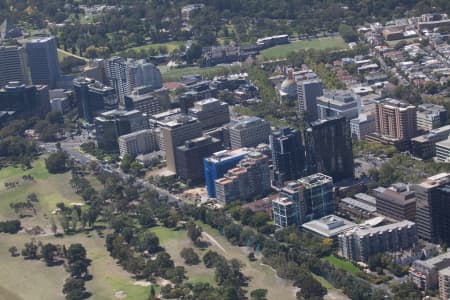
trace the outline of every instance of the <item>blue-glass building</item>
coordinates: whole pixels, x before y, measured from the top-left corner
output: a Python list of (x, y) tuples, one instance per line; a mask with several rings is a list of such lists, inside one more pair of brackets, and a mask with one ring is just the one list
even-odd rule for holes
[(204, 165), (205, 181), (209, 198), (216, 198), (215, 180), (219, 179), (223, 177), (227, 171), (235, 167), (241, 159), (242, 160), (250, 151), (244, 147), (240, 149), (220, 151), (215, 153), (210, 157), (204, 159)]

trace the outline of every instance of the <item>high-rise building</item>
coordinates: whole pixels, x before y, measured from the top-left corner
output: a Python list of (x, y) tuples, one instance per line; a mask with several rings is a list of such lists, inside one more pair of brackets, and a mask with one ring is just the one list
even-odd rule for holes
[(382, 215), (399, 221), (406, 220), (415, 221), (416, 217), (416, 204), (415, 193), (410, 189), (409, 185), (399, 183), (395, 184), (388, 188), (379, 188), (374, 190), (374, 195), (376, 199), (376, 208), (378, 213)]
[(118, 99), (114, 89), (104, 85), (99, 82), (89, 78), (80, 77), (73, 80), (75, 99), (77, 103), (79, 116), (87, 121), (87, 122), (92, 123), (96, 115), (101, 112), (117, 108), (118, 104)]
[(317, 106), (318, 116), (319, 119), (325, 119), (329, 117), (339, 116), (343, 116), (350, 120), (354, 118), (358, 117), (358, 104), (356, 100), (349, 91), (343, 90), (335, 90), (331, 91), (325, 91), (323, 96), (316, 97), (317, 102)]
[(408, 220), (404, 220), (399, 222), (377, 227), (371, 227), (367, 225), (361, 225), (339, 235), (339, 251), (341, 255), (350, 260), (367, 262), (370, 256), (381, 253), (388, 252), (393, 252), (410, 249), (417, 243), (416, 224)]
[(161, 128), (162, 137), (161, 144), (161, 149), (166, 152), (167, 169), (175, 173), (176, 171), (176, 159), (175, 152), (177, 147), (182, 145), (185, 141), (201, 136), (201, 125), (199, 121), (195, 118), (190, 116), (177, 114), (175, 115), (164, 119), (159, 121), (159, 125)]
[(284, 182), (302, 177), (304, 175), (305, 163), (305, 150), (303, 146), (301, 136), (299, 131), (285, 127), (277, 131), (272, 133), (269, 138), (270, 146), (272, 154), (272, 162), (273, 166), (272, 173), (272, 184), (279, 187), (284, 186)]
[(235, 168), (231, 169), (221, 178), (215, 181), (216, 197), (217, 201), (222, 204), (226, 204), (236, 200), (247, 201), (257, 196), (264, 197), (270, 190), (270, 180), (269, 161), (268, 157), (258, 152), (250, 152), (246, 157), (239, 162)]
[(237, 122), (229, 127), (230, 144), (232, 149), (247, 147), (254, 147), (261, 143), (268, 143), (269, 137), (271, 130), (269, 122), (257, 117), (249, 117), (242, 119)]
[(130, 94), (125, 96), (125, 109), (129, 110), (136, 109), (144, 113), (148, 116), (159, 113), (162, 111), (160, 102), (159, 98), (155, 96), (153, 92), (154, 90), (152, 86), (142, 86), (134, 89)]
[(148, 121), (142, 114), (142, 113), (136, 110), (128, 111), (118, 109), (109, 111), (103, 113), (99, 116), (95, 118), (95, 123), (96, 135), (98, 147), (108, 153), (119, 152), (119, 145), (118, 140), (119, 136), (138, 131), (143, 130), (148, 128)]
[(430, 103), (420, 104), (417, 108), (417, 128), (420, 130), (430, 131), (431, 130), (443, 126), (447, 123), (448, 118), (448, 114), (447, 109), (443, 106)]
[(135, 158), (137, 155), (144, 154), (159, 150), (159, 139), (155, 130), (151, 129), (146, 129), (119, 136), (118, 140), (120, 155), (122, 157), (127, 154)]
[(196, 184), (204, 181), (203, 162), (205, 158), (218, 151), (223, 149), (220, 140), (206, 135), (185, 141), (183, 145), (177, 147), (175, 151), (176, 161), (176, 174), (182, 179), (188, 181), (193, 184)]
[(119, 96), (120, 103), (124, 103), (125, 96), (131, 93), (134, 88), (142, 86), (152, 86), (154, 90), (162, 87), (162, 80), (160, 72), (158, 68), (144, 59), (139, 60), (127, 59), (115, 56), (106, 61), (106, 72), (109, 80)]
[(143, 59), (138, 60), (128, 59), (127, 62), (127, 73), (129, 85), (131, 90), (134, 88), (142, 86), (152, 86), (154, 90), (162, 87), (162, 79), (161, 74), (158, 68), (153, 64)]
[(57, 51), (57, 43), (55, 37), (51, 36), (50, 37), (38, 38), (33, 39), (26, 42), (26, 47), (28, 58), (28, 64), (30, 69), (31, 79), (33, 84), (41, 84), (48, 85), (49, 89), (55, 88), (57, 82), (60, 77), (60, 72)]
[(319, 78), (313, 79), (297, 80), (297, 92), (299, 109), (299, 113), (304, 117), (306, 122), (312, 122), (318, 119), (317, 104), (317, 97), (323, 96), (323, 88), (322, 83)]
[(188, 114), (196, 118), (200, 121), (203, 130), (211, 129), (229, 123), (230, 119), (230, 114), (228, 104), (217, 99), (213, 98), (209, 98), (195, 102), (193, 108), (188, 108)]
[(251, 151), (246, 148), (239, 148), (241, 149), (229, 150), (225, 150), (214, 153), (213, 155), (209, 157), (204, 159), (204, 165), (205, 181), (208, 194), (209, 197), (214, 198), (216, 197), (215, 182), (218, 179), (223, 177), (227, 171), (235, 167), (238, 163), (241, 160)]
[(49, 92), (46, 85), (28, 85), (18, 82), (11, 82), (0, 89), (0, 111), (15, 111), (14, 117), (27, 118), (34, 116), (38, 116), (44, 118), (49, 111), (51, 110)]
[(416, 202), (416, 216), (417, 232), (419, 237), (427, 241), (434, 242), (441, 240), (440, 232), (438, 231), (439, 223), (443, 222), (444, 223), (449, 221), (447, 220), (441, 220), (442, 212), (437, 211), (440, 209), (441, 193), (440, 188), (445, 186), (450, 183), (450, 173), (442, 173), (430, 177), (419, 184), (412, 186), (415, 192)]
[(333, 178), (320, 173), (317, 173), (288, 183), (281, 191), (278, 199), (273, 200), (273, 216), (276, 225), (280, 227), (288, 227), (294, 225), (299, 226), (306, 222), (326, 216), (333, 213), (335, 208), (333, 193)]
[(15, 46), (8, 46), (0, 45), (0, 87), (4, 86), (9, 82), (18, 82), (23, 84), (27, 84), (27, 76), (26, 67), (24, 59), (24, 51), (23, 47)]
[(416, 107), (412, 105), (393, 99), (387, 99), (383, 101), (378, 101), (376, 105), (376, 125), (377, 133), (383, 137), (393, 140), (398, 140), (400, 141), (412, 139), (416, 134), (417, 125), (416, 122)]
[(346, 117), (334, 117), (323, 120), (319, 120), (311, 123), (311, 127), (305, 130), (305, 138), (307, 165), (307, 172), (310, 174), (320, 172), (333, 177), (334, 181), (339, 181), (348, 178), (352, 178), (354, 173), (354, 167), (350, 129)]

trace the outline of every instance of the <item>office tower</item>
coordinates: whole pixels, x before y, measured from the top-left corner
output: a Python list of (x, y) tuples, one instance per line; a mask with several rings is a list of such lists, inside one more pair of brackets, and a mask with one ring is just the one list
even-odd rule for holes
[(203, 130), (211, 129), (229, 123), (230, 119), (230, 114), (228, 104), (217, 99), (213, 98), (209, 98), (195, 102), (193, 108), (188, 108), (188, 114), (196, 118), (200, 121)]
[(285, 127), (277, 131), (272, 133), (269, 138), (270, 148), (271, 148), (273, 169), (272, 184), (279, 187), (284, 186), (284, 182), (302, 177), (304, 175), (305, 163), (305, 151), (302, 142), (301, 136), (299, 131)]
[(127, 74), (129, 85), (131, 90), (134, 88), (142, 86), (152, 86), (154, 90), (162, 87), (162, 79), (161, 74), (158, 68), (153, 64), (143, 59), (138, 60), (128, 59), (127, 62)]
[(118, 56), (114, 56), (106, 60), (106, 72), (108, 80), (118, 96), (119, 101), (121, 104), (124, 103), (124, 99), (125, 95), (129, 94), (131, 91), (130, 85), (127, 76), (127, 70), (126, 59)]
[(439, 271), (439, 294), (441, 299), (450, 299), (450, 268), (446, 268)]
[(241, 160), (251, 151), (245, 147), (240, 149), (230, 150), (225, 150), (214, 153), (213, 155), (209, 157), (204, 159), (204, 165), (205, 181), (208, 194), (209, 197), (214, 198), (216, 197), (215, 182), (218, 179), (223, 177), (227, 171), (235, 167), (238, 163)]
[(352, 148), (352, 144), (349, 125), (344, 116), (329, 118), (325, 120), (319, 120), (311, 123), (311, 127), (305, 130), (305, 138), (307, 165), (307, 172), (310, 174), (320, 172), (333, 177), (334, 181), (339, 181), (348, 178), (352, 178), (354, 173), (354, 166)]
[(265, 121), (265, 120), (258, 117), (248, 117), (238, 121), (234, 124), (232, 124), (229, 128), (230, 144), (232, 149), (235, 149), (245, 147), (254, 147), (261, 143), (268, 143), (269, 137), (271, 130), (269, 122)]
[(332, 91), (325, 91), (323, 95), (316, 98), (317, 103), (318, 119), (325, 119), (329, 117), (339, 116), (343, 116), (350, 120), (354, 118), (358, 117), (358, 104), (356, 100), (349, 91), (334, 90)]
[(231, 169), (221, 178), (215, 181), (216, 197), (218, 202), (224, 205), (234, 201), (248, 201), (257, 196), (264, 197), (270, 190), (270, 180), (269, 161), (268, 157), (258, 152), (250, 152), (246, 157), (239, 162), (235, 168)]
[(96, 117), (94, 122), (95, 124), (97, 143), (99, 148), (109, 153), (119, 152), (119, 147), (118, 140), (119, 136), (138, 131), (143, 130), (148, 128), (148, 121), (142, 114), (142, 113), (136, 110), (128, 111), (117, 109), (102, 113), (100, 116)]
[(144, 154), (159, 150), (159, 138), (155, 130), (151, 129), (146, 129), (119, 136), (118, 140), (120, 156), (122, 157), (127, 154), (135, 158), (137, 155)]
[(294, 225), (299, 226), (308, 221), (314, 220), (333, 213), (334, 211), (333, 182), (332, 178), (321, 173), (317, 173), (288, 183), (281, 191), (280, 196), (272, 202), (273, 206), (273, 217), (276, 225), (280, 227), (288, 227)]
[(15, 111), (15, 117), (26, 118), (36, 116), (44, 118), (51, 109), (48, 88), (44, 85), (28, 85), (18, 82), (11, 82), (0, 89), (0, 111)]
[(364, 139), (367, 135), (376, 131), (376, 128), (375, 115), (371, 113), (361, 113), (355, 118), (350, 120), (350, 124), (351, 134), (352, 138), (358, 139), (359, 140)]
[(183, 145), (177, 147), (175, 151), (176, 169), (177, 176), (186, 181), (188, 181), (192, 184), (196, 184), (204, 181), (203, 162), (204, 159), (214, 153), (223, 149), (220, 140), (204, 135), (202, 136), (185, 141)]
[(15, 46), (10, 46), (0, 45), (0, 87), (4, 86), (9, 82), (18, 82), (23, 84), (27, 84), (27, 76), (25, 63), (24, 58), (24, 51), (23, 47)]
[(140, 111), (148, 116), (162, 112), (161, 106), (160, 99), (153, 94), (154, 90), (152, 86), (142, 86), (140, 87), (134, 88), (130, 94), (125, 96), (125, 110), (131, 110), (135, 109)]
[(416, 134), (416, 107), (412, 105), (393, 99), (387, 99), (383, 101), (378, 101), (376, 104), (376, 126), (378, 134), (385, 138), (402, 141), (413, 138)]
[(51, 36), (49, 37), (33, 39), (26, 42), (26, 49), (28, 57), (28, 64), (30, 69), (31, 79), (33, 84), (41, 84), (48, 85), (49, 89), (55, 88), (60, 75), (59, 65), (57, 51), (57, 43), (55, 37)]
[(394, 184), (388, 188), (379, 188), (374, 190), (374, 195), (376, 199), (376, 208), (378, 213), (382, 215), (399, 221), (406, 220), (415, 221), (416, 217), (416, 202), (415, 195), (414, 191), (410, 189), (409, 185), (398, 183), (399, 184)]
[[(446, 270), (450, 267), (450, 252), (446, 252), (437, 256), (432, 257), (425, 260), (420, 260), (418, 259), (413, 262), (409, 270), (409, 281), (415, 284), (418, 288), (426, 291), (431, 290), (437, 289), (439, 286), (439, 272)], [(443, 299), (448, 299), (446, 298), (440, 298)]]
[(448, 222), (440, 219), (441, 214), (438, 211), (440, 205), (439, 202), (441, 197), (440, 192), (441, 194), (440, 188), (446, 186), (450, 181), (450, 173), (441, 173), (428, 178), (419, 184), (413, 185), (413, 190), (415, 191), (416, 203), (416, 217), (417, 231), (419, 238), (432, 242), (438, 242), (441, 238), (438, 231), (438, 224), (441, 222)]
[(448, 113), (445, 107), (443, 106), (430, 103), (426, 103), (418, 105), (417, 110), (417, 129), (422, 130), (429, 131), (445, 125), (448, 120)]
[(317, 104), (317, 97), (324, 95), (323, 94), (323, 90), (322, 83), (320, 79), (308, 79), (304, 80), (297, 80), (297, 90), (299, 110), (300, 114), (304, 120), (308, 122), (312, 122), (318, 119)]
[(159, 121), (159, 125), (161, 128), (162, 137), (161, 144), (160, 148), (166, 152), (167, 169), (175, 173), (176, 171), (176, 162), (175, 151), (177, 147), (182, 145), (187, 140), (201, 136), (201, 124), (197, 119), (190, 116), (183, 115), (177, 114), (172, 117), (168, 117), (164, 119)]
[(376, 227), (371, 227), (366, 225), (358, 226), (350, 230), (339, 235), (339, 249), (340, 255), (350, 260), (358, 262), (359, 261), (367, 262), (370, 256), (381, 253), (389, 252), (393, 252), (405, 250), (412, 248), (417, 242), (416, 225), (412, 221), (404, 220), (399, 222), (387, 225)]
[(104, 85), (99, 82), (89, 78), (80, 77), (73, 80), (73, 82), (75, 99), (77, 103), (78, 111), (80, 117), (85, 119), (87, 122), (92, 123), (97, 113), (117, 108), (118, 104), (118, 99), (114, 89)]

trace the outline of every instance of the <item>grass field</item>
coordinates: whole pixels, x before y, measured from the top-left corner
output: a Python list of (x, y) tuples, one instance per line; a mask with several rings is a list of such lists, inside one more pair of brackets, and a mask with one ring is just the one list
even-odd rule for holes
[(328, 37), (305, 40), (298, 41), (283, 45), (276, 46), (262, 51), (261, 55), (264, 59), (268, 59), (285, 58), (290, 52), (295, 51), (302, 49), (321, 49), (319, 50), (327, 49), (344, 49), (348, 47), (344, 40), (340, 36), (336, 37)]
[[(134, 285), (135, 280), (115, 262), (106, 250), (104, 243), (104, 238), (100, 238), (94, 231), (90, 237), (83, 233), (57, 238), (49, 234), (36, 236), (32, 236), (24, 232), (14, 235), (0, 234), (0, 261), (2, 266), (0, 270), (0, 300), (25, 300), (30, 299), (55, 300), (64, 299), (62, 291), (64, 280), (69, 276), (62, 266), (48, 267), (41, 261), (26, 261), (21, 257), (11, 257), (7, 249), (12, 246), (16, 246), (20, 250), (24, 244), (33, 238), (44, 243), (49, 242), (56, 244), (82, 243), (88, 251), (87, 257), (93, 260), (89, 269), (94, 279), (87, 282), (86, 287), (94, 295), (89, 299), (100, 300), (115, 299), (114, 292), (123, 291), (129, 300), (144, 300), (148, 297), (150, 288)], [(33, 168), (29, 170), (12, 167), (0, 169), (0, 220), (18, 218), (8, 205), (13, 202), (25, 201), (28, 194), (34, 191), (38, 196), (39, 202), (36, 206), (38, 215), (28, 218), (21, 219), (24, 228), (39, 225), (48, 233), (50, 225), (47, 215), (54, 209), (57, 202), (64, 202), (68, 204), (72, 202), (82, 202), (81, 198), (73, 191), (69, 183), (71, 177), (70, 173), (54, 175), (47, 172), (44, 159), (42, 158), (33, 163)], [(19, 185), (15, 188), (7, 190), (4, 183), (18, 181)], [(26, 174), (33, 175), (35, 182), (24, 182), (21, 177)]]
[(285, 300), (296, 299), (296, 294), (297, 290), (290, 281), (282, 279), (276, 275), (276, 271), (269, 266), (263, 265), (259, 262), (261, 261), (250, 262), (247, 257), (248, 253), (245, 247), (237, 247), (232, 245), (221, 235), (219, 231), (206, 224), (197, 223), (202, 227), (203, 231), (209, 234), (221, 245), (225, 252), (221, 249), (216, 250), (219, 254), (223, 255), (228, 259), (234, 258), (239, 260), (244, 264), (243, 273), (251, 278), (247, 290), (250, 292), (256, 289), (268, 289), (267, 299), (283, 299)]
[[(50, 213), (55, 207), (58, 202), (63, 202), (67, 204), (74, 202), (82, 202), (82, 198), (74, 192), (69, 183), (71, 177), (70, 173), (53, 175), (48, 173), (45, 167), (45, 160), (42, 158), (33, 162), (33, 168), (29, 170), (24, 170), (19, 167), (11, 167), (0, 169), (0, 219), (18, 217), (10, 207), (10, 203), (13, 203), (26, 201), (27, 197), (30, 193), (36, 193), (40, 201), (35, 205), (38, 211), (39, 217), (44, 217)], [(5, 182), (19, 182), (17, 187), (9, 189), (5, 187)], [(32, 175), (35, 181), (24, 181), (22, 178), (23, 175)], [(24, 219), (25, 224), (29, 218)]]
[(236, 72), (242, 69), (238, 66), (229, 67), (219, 66), (215, 66), (211, 67), (207, 67), (203, 68), (195, 67), (177, 68), (173, 68), (169, 70), (164, 67), (160, 67), (161, 72), (164, 82), (173, 81), (179, 81), (182, 76), (195, 74), (199, 74), (207, 78), (211, 78), (215, 76), (222, 75), (232, 72)]
[(325, 260), (336, 267), (336, 268), (344, 270), (353, 274), (357, 274), (361, 272), (361, 270), (350, 262), (346, 260), (339, 258), (334, 255), (329, 255), (331, 256), (324, 257), (324, 261)]
[(140, 46), (129, 48), (121, 52), (127, 52), (125, 51), (133, 50), (137, 52), (143, 50), (147, 51), (152, 48), (158, 51), (159, 47), (163, 47), (163, 46), (167, 47), (168, 52), (170, 53), (174, 50), (185, 44), (185, 42), (183, 41), (170, 41), (172, 42), (163, 43), (159, 43), (151, 44)]

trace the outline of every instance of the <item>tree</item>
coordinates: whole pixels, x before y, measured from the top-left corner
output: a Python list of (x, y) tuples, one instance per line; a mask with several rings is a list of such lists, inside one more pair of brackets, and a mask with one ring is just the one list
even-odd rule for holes
[(86, 250), (82, 244), (77, 243), (75, 244), (71, 244), (68, 249), (67, 252), (67, 256), (66, 254), (69, 264), (70, 264), (78, 260), (86, 260)]
[(358, 36), (355, 30), (350, 26), (346, 24), (341, 23), (339, 26), (339, 30), (338, 28), (340, 34), (345, 41), (349, 43), (350, 42), (355, 42), (358, 40)]
[(41, 249), (41, 254), (44, 259), (45, 263), (46, 261), (47, 266), (51, 266), (53, 263), (55, 254), (57, 250), (57, 247), (54, 245), (50, 243), (46, 243), (48, 244), (43, 245)]
[(51, 173), (63, 173), (68, 170), (67, 169), (67, 164), (68, 156), (66, 152), (61, 150), (60, 150), (55, 153), (50, 154), (46, 160), (45, 158), (45, 163), (47, 170)]
[(38, 258), (37, 253), (38, 248), (36, 244), (32, 241), (33, 242), (25, 243), (24, 247), (21, 252), (21, 253), (25, 260), (26, 259), (34, 259)]
[(187, 234), (190, 239), (191, 239), (195, 244), (200, 236), (201, 236), (202, 232), (201, 228), (191, 221), (189, 221), (186, 226), (187, 230)]
[(254, 290), (250, 293), (251, 299), (252, 300), (265, 300), (268, 292), (267, 289), (258, 289)]
[[(75, 296), (79, 296), (80, 291), (82, 296), (84, 296), (85, 288), (85, 281), (79, 278), (68, 278), (65, 283), (63, 287), (63, 293), (66, 294), (66, 299), (69, 299), (69, 294), (72, 300), (73, 299), (77, 299)], [(77, 298), (79, 299), (83, 299), (85, 297), (80, 297), (82, 298)]]
[(129, 172), (131, 167), (131, 163), (133, 162), (133, 158), (129, 154), (125, 154), (122, 159), (120, 166), (123, 172), (127, 173)]
[(10, 252), (11, 256), (12, 256), (14, 257), (18, 255), (18, 250), (16, 246), (12, 246), (7, 250)]
[(153, 232), (149, 231), (145, 231), (145, 232), (139, 234), (137, 240), (136, 245), (136, 249), (139, 251), (147, 251), (150, 253), (156, 253), (160, 248), (159, 239)]
[(55, 236), (57, 234), (57, 230), (58, 228), (55, 221), (53, 217), (51, 217), (50, 220), (51, 226), (51, 230)]
[(192, 64), (193, 62), (201, 57), (202, 51), (202, 47), (197, 43), (193, 43), (186, 52), (185, 57), (188, 64)]
[(183, 248), (180, 253), (181, 257), (184, 259), (186, 264), (189, 265), (196, 265), (200, 263), (200, 261), (199, 257), (192, 248)]

